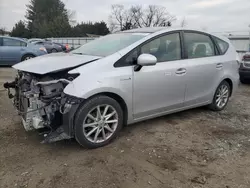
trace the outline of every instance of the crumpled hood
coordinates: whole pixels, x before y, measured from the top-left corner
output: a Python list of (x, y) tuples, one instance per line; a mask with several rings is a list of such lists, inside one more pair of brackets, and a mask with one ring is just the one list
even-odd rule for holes
[(84, 55), (80, 55), (69, 53), (53, 53), (55, 54), (50, 54), (38, 57), (21, 62), (13, 66), (15, 69), (27, 72), (39, 74), (46, 74), (52, 72), (58, 71), (70, 68), (73, 68), (77, 66), (82, 65), (91, 61), (93, 61), (102, 58), (98, 56)]

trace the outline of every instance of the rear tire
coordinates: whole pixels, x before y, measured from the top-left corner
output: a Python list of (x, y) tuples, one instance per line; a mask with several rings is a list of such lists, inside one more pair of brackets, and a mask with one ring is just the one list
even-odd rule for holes
[(52, 49), (51, 52), (52, 53), (56, 53), (59, 52), (55, 49)]
[(123, 112), (121, 107), (117, 101), (112, 98), (103, 95), (99, 95), (88, 100), (79, 108), (76, 114), (75, 121), (75, 138), (79, 144), (87, 148), (91, 149), (101, 147), (109, 144), (112, 140), (116, 138), (123, 125)]
[(25, 61), (33, 58), (36, 56), (29, 54), (25, 55), (21, 58), (21, 61)]
[(247, 80), (244, 78), (240, 77), (240, 82), (243, 84), (247, 84)]
[(221, 82), (219, 86), (218, 86), (214, 95), (213, 102), (208, 106), (211, 110), (216, 111), (220, 111), (224, 109), (226, 107), (229, 100), (231, 89), (231, 88), (228, 82), (224, 80), (224, 81)]

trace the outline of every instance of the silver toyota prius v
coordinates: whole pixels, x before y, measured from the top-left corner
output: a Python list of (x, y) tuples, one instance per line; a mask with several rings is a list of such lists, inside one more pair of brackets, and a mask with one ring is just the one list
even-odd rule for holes
[(21, 117), (25, 130), (37, 129), (44, 134), (43, 144), (66, 139), (75, 138), (79, 144), (88, 148), (95, 148), (103, 146), (109, 143), (116, 137), (123, 126), (129, 124), (188, 109), (207, 105), (211, 109), (215, 111), (223, 110), (238, 86), (239, 76), (238, 72), (239, 64), (236, 51), (227, 38), (192, 29), (176, 29), (166, 28), (143, 28), (111, 34), (92, 41), (68, 53), (50, 54), (25, 61), (13, 66), (18, 72), (16, 79), (12, 82), (3, 84), (9, 91), (9, 96), (13, 101)]

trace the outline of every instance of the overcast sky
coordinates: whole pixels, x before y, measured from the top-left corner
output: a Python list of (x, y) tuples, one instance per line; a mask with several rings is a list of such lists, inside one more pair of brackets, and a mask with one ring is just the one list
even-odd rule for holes
[[(201, 28), (214, 32), (219, 31), (249, 31), (250, 17), (250, 0), (136, 0), (108, 0), (110, 1), (102, 0), (62, 0), (66, 4), (66, 8), (76, 12), (75, 18), (77, 22), (86, 21), (100, 21), (102, 20), (108, 22), (108, 16), (109, 16), (112, 4), (122, 4), (126, 6), (132, 5), (136, 2), (144, 6), (153, 4), (165, 6), (169, 12), (177, 17), (177, 21), (173, 25), (179, 26), (182, 19), (185, 17), (188, 27)], [(0, 28), (4, 26), (7, 30), (11, 30), (15, 23), (21, 19), (24, 19), (26, 8), (26, 4), (28, 4), (29, 0), (0, 0)]]

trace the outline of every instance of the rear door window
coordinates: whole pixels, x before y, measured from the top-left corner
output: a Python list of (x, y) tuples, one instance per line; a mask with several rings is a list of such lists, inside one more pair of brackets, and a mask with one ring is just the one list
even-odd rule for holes
[(215, 47), (213, 43), (213, 42), (209, 36), (204, 34), (191, 32), (186, 32), (184, 33), (185, 41), (185, 47), (189, 59), (194, 58), (199, 58), (206, 57), (215, 56)]

